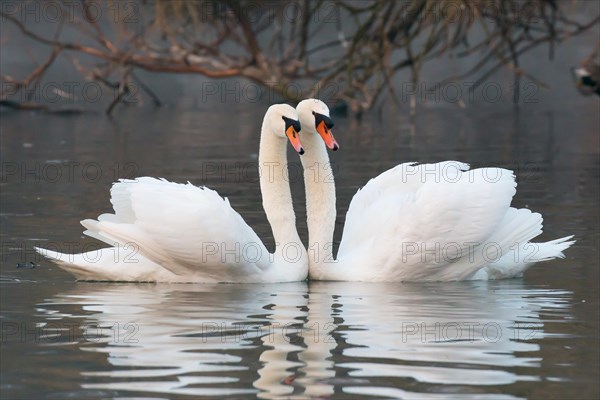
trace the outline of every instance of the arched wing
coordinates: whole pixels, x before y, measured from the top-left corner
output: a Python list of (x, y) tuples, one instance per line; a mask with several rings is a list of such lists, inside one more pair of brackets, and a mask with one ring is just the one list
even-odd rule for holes
[(212, 280), (219, 280), (233, 273), (237, 276), (259, 274), (269, 266), (269, 254), (263, 243), (237, 212), (230, 205), (228, 200), (221, 197), (216, 191), (203, 187), (196, 187), (190, 183), (180, 184), (148, 177), (131, 180), (122, 180), (114, 184), (111, 190), (111, 201), (116, 214), (102, 214), (97, 220), (85, 220), (81, 223), (90, 231), (86, 233), (107, 242), (137, 247), (141, 254), (177, 275), (203, 275)]
[[(355, 279), (380, 280), (384, 277), (396, 280), (417, 280), (424, 279), (439, 280), (462, 279), (477, 271), (485, 262), (476, 249), (485, 244), (507, 213), (516, 185), (512, 171), (498, 168), (488, 168), (469, 170), (468, 164), (452, 161), (433, 164), (402, 164), (385, 172), (368, 182), (352, 199), (348, 212), (338, 255), (342, 265), (352, 268)], [(465, 256), (473, 261), (464, 267)]]

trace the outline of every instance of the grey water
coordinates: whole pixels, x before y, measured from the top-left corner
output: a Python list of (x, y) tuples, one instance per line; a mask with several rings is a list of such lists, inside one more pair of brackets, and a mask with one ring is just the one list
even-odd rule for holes
[[(387, 398), (598, 398), (598, 308), (599, 177), (597, 99), (580, 97), (573, 88), (572, 102), (563, 109), (552, 105), (473, 107), (463, 112), (450, 106), (423, 107), (412, 124), (404, 115), (360, 120), (337, 116), (335, 131), (342, 150), (331, 154), (338, 194), (338, 241), (345, 211), (354, 192), (370, 178), (400, 162), (454, 159), (478, 165), (512, 167), (520, 184), (513, 204), (543, 213), (545, 221), (544, 241), (574, 233), (577, 241), (564, 258), (535, 265), (523, 278), (505, 281), (410, 284), (373, 284), (305, 282), (271, 285), (184, 285), (75, 282), (68, 274), (32, 253), (32, 246), (56, 247), (74, 252), (93, 249), (96, 241), (84, 238), (78, 221), (110, 211), (109, 188), (114, 179), (146, 175), (206, 185), (219, 191), (271, 247), (273, 239), (261, 205), (256, 170), (257, 134), (265, 104), (222, 104), (169, 106), (157, 109), (122, 109), (117, 118), (109, 119), (100, 114), (64, 116), (16, 112), (2, 113), (2, 188), (1, 345), (1, 389), (3, 398), (246, 398), (382, 397)], [(306, 241), (305, 211), (298, 156), (290, 152), (290, 176), (300, 232)]]
[[(186, 285), (79, 282), (32, 251), (33, 245), (80, 253), (98, 248), (97, 242), (83, 236), (79, 220), (111, 211), (109, 189), (113, 180), (149, 175), (211, 187), (226, 197), (269, 247), (274, 243), (261, 203), (256, 167), (260, 121), (269, 103), (232, 100), (205, 102), (190, 77), (152, 79), (171, 91), (164, 107), (120, 107), (111, 119), (98, 112), (66, 116), (1, 110), (0, 252), (0, 397), (10, 399), (85, 398), (370, 398), (449, 399), (600, 398), (599, 297), (600, 104), (597, 98), (582, 97), (573, 86), (567, 69), (589, 53), (589, 41), (556, 49), (561, 62), (532, 58), (528, 60), (551, 86), (536, 93), (534, 100), (515, 107), (509, 101), (469, 104), (464, 108), (438, 101), (422, 103), (413, 122), (406, 107), (396, 110), (392, 104), (359, 121), (336, 115), (334, 132), (342, 150), (331, 154), (338, 196), (336, 242), (340, 239), (345, 212), (354, 193), (372, 177), (402, 162), (464, 161), (474, 166), (496, 166), (514, 169), (519, 183), (513, 206), (529, 208), (545, 216), (541, 242), (573, 234), (578, 242), (566, 252), (566, 258), (534, 265), (523, 278), (504, 281), (478, 282), (379, 284), (305, 282), (271, 285)], [(306, 243), (304, 196), (299, 157), (289, 152), (289, 170), (299, 229)]]

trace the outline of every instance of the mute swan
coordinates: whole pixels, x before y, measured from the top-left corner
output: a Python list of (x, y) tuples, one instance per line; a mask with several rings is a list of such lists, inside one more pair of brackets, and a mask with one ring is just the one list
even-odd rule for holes
[(149, 177), (119, 181), (111, 188), (111, 200), (115, 213), (99, 215), (98, 220), (87, 219), (81, 222), (86, 229), (85, 234), (115, 246), (87, 253), (71, 255), (36, 247), (38, 252), (54, 261), (63, 269), (84, 280), (188, 282), (281, 282), (305, 280), (307, 276), (308, 264), (306, 252), (297, 232), (290, 188), (284, 172), (287, 168), (286, 136), (299, 154), (304, 152), (299, 136), (300, 126), (295, 108), (285, 104), (270, 106), (262, 123), (259, 157), (260, 184), (264, 208), (276, 242), (275, 252), (271, 255), (256, 234), (230, 205), (228, 200), (221, 197), (215, 191), (190, 184), (179, 184)]
[(510, 207), (511, 200), (515, 193), (516, 182), (512, 171), (499, 168), (483, 168), (470, 170), (468, 165), (462, 162), (450, 161), (432, 164), (403, 163), (377, 176), (356, 193), (350, 204), (336, 261), (332, 255), (332, 241), (336, 216), (334, 179), (322, 179), (323, 174), (314, 174), (315, 169), (330, 169), (328, 154), (323, 142), (332, 150), (339, 148), (331, 131), (333, 123), (329, 117), (329, 108), (321, 100), (309, 99), (299, 103), (296, 109), (303, 129), (303, 143), (307, 153), (301, 160), (304, 168), (309, 236), (309, 278), (320, 280), (357, 281), (441, 281), (509, 278), (519, 276), (533, 263), (563, 256), (562, 252), (574, 243), (570, 236), (544, 243), (529, 243), (542, 232), (542, 216), (538, 213)]

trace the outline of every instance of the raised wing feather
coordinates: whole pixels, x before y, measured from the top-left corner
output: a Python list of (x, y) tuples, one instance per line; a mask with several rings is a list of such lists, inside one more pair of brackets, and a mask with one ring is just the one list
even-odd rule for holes
[(202, 275), (212, 279), (227, 281), (230, 275), (239, 280), (243, 273), (250, 278), (269, 267), (268, 252), (260, 239), (237, 212), (232, 209), (227, 199), (220, 197), (217, 192), (189, 184), (179, 184), (160, 179), (146, 177), (133, 180), (122, 180), (114, 184), (111, 190), (111, 200), (116, 214), (102, 214), (97, 221), (87, 220), (81, 222), (94, 235), (123, 245), (128, 244), (137, 246), (140, 253), (177, 275)]
[(478, 250), (499, 226), (508, 210), (516, 185), (512, 171), (496, 168), (468, 170), (468, 165), (460, 162), (449, 161), (435, 164), (402, 164), (369, 181), (355, 196), (350, 205), (338, 254), (339, 264), (345, 271), (338, 271), (345, 279), (360, 280), (445, 280), (464, 279), (478, 270), (486, 261)]

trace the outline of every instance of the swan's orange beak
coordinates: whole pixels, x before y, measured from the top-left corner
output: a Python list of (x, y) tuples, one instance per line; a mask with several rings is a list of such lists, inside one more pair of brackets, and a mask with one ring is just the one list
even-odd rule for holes
[(296, 120), (282, 116), (285, 123), (285, 134), (294, 148), (300, 155), (304, 154), (304, 149), (300, 140), (299, 135), (301, 128), (300, 121)]
[(289, 126), (286, 130), (286, 135), (288, 138), (291, 144), (294, 148), (296, 152), (297, 152), (301, 155), (304, 154), (304, 149), (300, 140), (298, 132), (294, 127), (295, 126)]
[(332, 133), (331, 129), (334, 124), (332, 120), (328, 116), (321, 114), (313, 112), (315, 119), (316, 129), (328, 148), (334, 151), (338, 150), (339, 146)]
[(324, 121), (320, 121), (322, 122), (316, 127), (317, 131), (320, 135), (324, 141), (327, 147), (332, 150), (335, 151), (339, 149), (339, 146), (333, 135), (331, 130), (327, 127)]

